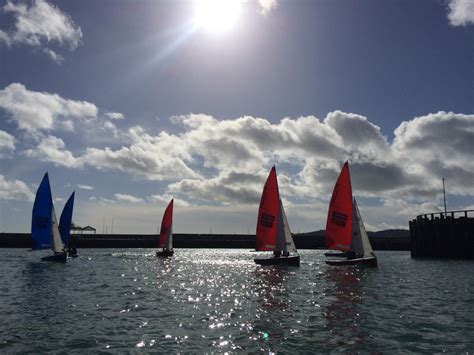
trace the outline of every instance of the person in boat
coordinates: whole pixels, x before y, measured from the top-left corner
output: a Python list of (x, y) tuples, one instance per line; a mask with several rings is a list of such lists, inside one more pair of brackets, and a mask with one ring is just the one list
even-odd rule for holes
[(274, 249), (273, 254), (275, 258), (279, 258), (281, 255), (281, 251), (279, 250), (275, 250)]
[(347, 252), (347, 259), (349, 260), (354, 259), (358, 259), (363, 257), (364, 256), (360, 254), (350, 250), (350, 251)]
[(288, 257), (289, 256), (289, 252), (287, 251), (283, 251), (282, 255), (285, 257)]

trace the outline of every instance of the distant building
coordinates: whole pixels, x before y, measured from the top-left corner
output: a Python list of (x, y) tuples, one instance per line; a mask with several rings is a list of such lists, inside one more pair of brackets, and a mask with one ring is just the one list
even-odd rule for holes
[(73, 223), (72, 222), (71, 228), (71, 232), (77, 234), (96, 234), (96, 230), (95, 228), (91, 226), (87, 226), (83, 227), (77, 225)]

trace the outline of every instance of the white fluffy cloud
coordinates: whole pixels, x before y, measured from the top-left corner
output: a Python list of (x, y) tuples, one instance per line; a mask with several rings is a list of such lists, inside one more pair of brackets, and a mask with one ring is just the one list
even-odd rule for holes
[(2, 130), (0, 130), (0, 159), (3, 158), (8, 157), (10, 152), (11, 152), (15, 150), (15, 137), (6, 132)]
[(45, 137), (35, 149), (27, 150), (25, 154), (71, 168), (94, 169), (106, 171), (119, 171), (134, 177), (161, 182), (162, 193), (144, 198), (121, 194), (117, 194), (113, 203), (118, 201), (148, 205), (155, 203), (166, 204), (173, 196), (181, 207), (225, 205), (229, 207), (258, 205), (262, 187), (271, 165), (276, 164), (281, 195), (295, 213), (288, 213), (302, 220), (308, 216), (307, 205), (326, 206), (342, 163), (349, 159), (354, 195), (369, 198), (377, 207), (360, 205), (371, 214), (366, 223), (375, 228), (403, 225), (408, 218), (440, 203), (441, 180), (444, 176), (449, 182), (449, 194), (474, 197), (474, 163), (472, 157), (474, 150), (474, 115), (440, 112), (414, 118), (401, 124), (396, 130), (394, 141), (390, 143), (377, 126), (361, 115), (336, 111), (330, 113), (322, 120), (313, 116), (283, 119), (279, 122), (273, 123), (265, 119), (248, 116), (223, 121), (204, 114), (193, 114), (171, 118), (178, 133), (171, 134), (163, 131), (155, 136), (150, 134), (140, 127), (133, 127), (126, 131), (121, 131), (116, 141), (121, 143), (118, 148), (87, 147), (74, 152), (68, 151), (62, 139), (52, 136)]
[(77, 185), (76, 185), (79, 189), (88, 190), (93, 190), (94, 188), (94, 186), (79, 184)]
[(53, 94), (42, 92), (29, 91), (24, 85), (18, 83), (14, 83), (0, 90), (0, 107), (10, 114), (11, 119), (17, 123), (19, 128), (27, 131), (34, 132), (41, 130), (49, 130), (59, 127), (64, 127), (70, 130), (72, 123), (71, 119), (88, 119), (97, 117), (97, 108), (94, 104), (84, 101), (76, 101), (63, 98), (57, 94)]
[(34, 149), (29, 149), (25, 151), (25, 154), (30, 157), (34, 157), (39, 159), (43, 161), (51, 162), (59, 166), (63, 166), (71, 168), (79, 167), (80, 163), (74, 157), (71, 152), (65, 149), (65, 144), (62, 139), (52, 136), (48, 136), (41, 140), (38, 146)]
[(0, 42), (4, 42), (8, 45), (17, 44), (23, 44), (36, 47), (43, 47), (43, 51), (51, 58), (58, 63), (62, 62), (63, 57), (47, 46), (51, 44), (62, 46), (66, 45), (71, 50), (75, 50), (79, 44), (82, 37), (82, 32), (79, 26), (75, 24), (68, 14), (64, 13), (56, 6), (51, 4), (44, 0), (35, 0), (30, 4), (19, 2), (8, 1), (2, 8), (3, 12), (12, 15), (14, 19), (14, 28), (6, 31), (0, 31)]
[(30, 189), (23, 181), (19, 180), (6, 180), (4, 176), (0, 174), (0, 199), (7, 200), (11, 200), (34, 201), (34, 193)]
[(452, 26), (465, 26), (470, 24), (474, 24), (474, 1), (470, 0), (449, 0), (449, 9), (448, 18)]
[(105, 115), (107, 117), (110, 119), (114, 120), (118, 120), (123, 119), (125, 118), (123, 114), (118, 112), (106, 112)]
[(124, 202), (133, 203), (141, 203), (145, 201), (141, 198), (133, 196), (134, 195), (116, 193), (114, 196), (116, 199), (116, 200)]

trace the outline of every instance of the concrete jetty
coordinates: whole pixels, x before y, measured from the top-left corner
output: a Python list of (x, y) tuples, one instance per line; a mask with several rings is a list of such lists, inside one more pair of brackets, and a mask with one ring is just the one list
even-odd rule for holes
[[(78, 248), (157, 248), (158, 236), (151, 234), (71, 234), (72, 241)], [(249, 234), (187, 234), (175, 233), (173, 236), (173, 244), (174, 248), (236, 248), (255, 249), (255, 235)], [(388, 230), (377, 232), (369, 232), (369, 237), (375, 250), (410, 250), (410, 244), (409, 234), (407, 230)], [(325, 249), (324, 230), (307, 233), (295, 234), (293, 236), (297, 249)], [(28, 233), (0, 233), (0, 247), (9, 248), (31, 248), (31, 235)]]
[(416, 258), (428, 257), (439, 258), (474, 259), (474, 210), (463, 210), (419, 215), (413, 220), (409, 222), (411, 242), (411, 257)]

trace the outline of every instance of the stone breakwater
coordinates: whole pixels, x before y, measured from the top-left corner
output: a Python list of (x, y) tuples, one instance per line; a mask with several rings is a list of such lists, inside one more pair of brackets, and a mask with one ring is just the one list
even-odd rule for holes
[[(146, 234), (72, 234), (72, 240), (78, 248), (157, 248), (157, 235)], [(255, 248), (255, 235), (245, 234), (179, 234), (173, 234), (173, 242), (174, 248), (240, 248), (251, 249)], [(407, 235), (387, 236), (380, 237), (376, 235), (370, 235), (371, 243), (375, 250), (410, 250), (410, 241), (407, 231)], [(297, 249), (325, 249), (324, 232), (320, 231), (311, 233), (293, 235)], [(9, 248), (31, 248), (31, 237), (29, 233), (0, 233), (0, 247)]]

